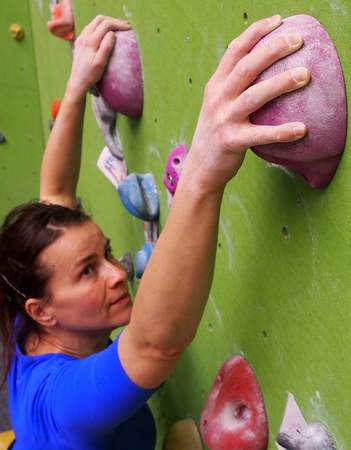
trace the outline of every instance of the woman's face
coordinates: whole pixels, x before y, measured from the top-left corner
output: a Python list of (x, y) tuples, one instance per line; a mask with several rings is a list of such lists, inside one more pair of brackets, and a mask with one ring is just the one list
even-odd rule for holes
[(61, 236), (41, 253), (39, 262), (50, 269), (52, 274), (48, 283), (50, 295), (48, 306), (56, 321), (56, 325), (65, 331), (78, 332), (110, 332), (116, 327), (126, 325), (130, 320), (132, 305), (127, 286), (127, 275), (120, 263), (113, 258), (109, 242), (98, 227), (90, 220), (79, 225), (66, 228)]

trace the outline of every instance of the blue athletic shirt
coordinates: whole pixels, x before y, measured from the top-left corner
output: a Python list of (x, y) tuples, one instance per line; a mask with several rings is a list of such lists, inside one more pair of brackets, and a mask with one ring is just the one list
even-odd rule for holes
[(156, 390), (146, 390), (134, 384), (125, 373), (118, 356), (118, 338), (104, 350), (81, 359), (62, 354), (47, 354), (35, 356), (28, 356), (22, 353), (18, 347), (8, 376), (9, 402), (11, 419), (16, 438), (13, 450), (154, 450), (156, 439), (155, 423), (146, 402)]

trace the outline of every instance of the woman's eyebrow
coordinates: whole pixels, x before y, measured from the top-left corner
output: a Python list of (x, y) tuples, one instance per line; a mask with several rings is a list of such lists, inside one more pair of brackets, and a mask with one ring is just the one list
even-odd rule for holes
[[(98, 256), (97, 252), (93, 252), (89, 254), (80, 259), (79, 259), (74, 263), (74, 267), (77, 268), (78, 268), (87, 263), (93, 260)], [(111, 240), (108, 238), (104, 238), (105, 241), (104, 246), (104, 250), (108, 249), (110, 246)]]

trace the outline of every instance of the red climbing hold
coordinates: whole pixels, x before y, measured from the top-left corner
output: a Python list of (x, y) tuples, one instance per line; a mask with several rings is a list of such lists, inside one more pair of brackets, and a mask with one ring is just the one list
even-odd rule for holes
[(201, 434), (206, 444), (210, 450), (266, 450), (268, 441), (268, 431), (266, 414), (262, 396), (253, 371), (248, 363), (243, 357), (236, 355), (225, 362), (217, 374), (201, 416)]
[(51, 8), (52, 21), (51, 19), (48, 23), (48, 30), (56, 36), (68, 41), (73, 41), (75, 38), (75, 22), (73, 13), (73, 9), (72, 5), (71, 0), (60, 0), (62, 1)]

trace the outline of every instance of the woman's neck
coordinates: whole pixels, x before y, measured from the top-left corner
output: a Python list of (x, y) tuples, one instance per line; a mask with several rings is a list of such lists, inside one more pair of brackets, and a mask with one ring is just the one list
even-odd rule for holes
[(33, 333), (27, 337), (24, 347), (25, 353), (32, 356), (50, 353), (60, 353), (69, 355), (78, 358), (82, 358), (102, 350), (107, 346), (110, 340), (108, 333), (89, 335), (78, 335), (60, 336), (60, 337), (47, 333), (41, 333), (40, 335)]

